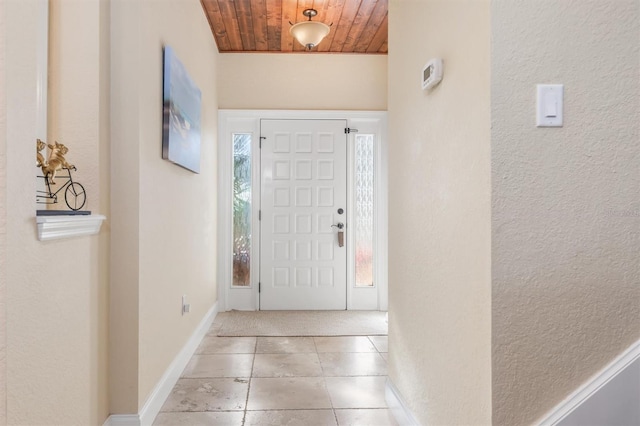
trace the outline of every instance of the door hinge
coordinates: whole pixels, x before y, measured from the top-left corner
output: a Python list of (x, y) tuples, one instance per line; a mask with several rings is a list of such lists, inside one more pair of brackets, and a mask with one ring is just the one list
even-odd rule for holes
[(261, 150), (262, 146), (262, 141), (267, 139), (265, 138), (267, 137), (260, 136), (259, 141), (259, 147)]
[(261, 293), (261, 284), (259, 281), (259, 293)]
[(350, 128), (345, 128), (344, 132), (345, 134), (356, 133), (358, 132), (358, 129)]
[(259, 210), (258, 219), (260, 222), (261, 220), (261, 210)]

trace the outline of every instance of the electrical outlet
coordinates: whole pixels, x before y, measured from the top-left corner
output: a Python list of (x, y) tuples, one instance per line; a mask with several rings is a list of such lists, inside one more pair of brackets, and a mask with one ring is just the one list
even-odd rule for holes
[(188, 296), (184, 295), (182, 297), (182, 315), (183, 315), (190, 312), (190, 304), (187, 303), (187, 297)]

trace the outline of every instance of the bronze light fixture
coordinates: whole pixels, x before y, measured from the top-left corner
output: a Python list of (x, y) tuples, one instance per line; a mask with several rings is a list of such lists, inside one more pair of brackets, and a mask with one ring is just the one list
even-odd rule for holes
[(317, 10), (313, 9), (306, 9), (302, 12), (304, 16), (308, 17), (308, 21), (303, 21), (292, 25), (290, 29), (290, 34), (302, 45), (308, 50), (310, 50), (321, 42), (330, 32), (330, 26), (318, 21), (312, 21), (311, 19), (317, 15)]

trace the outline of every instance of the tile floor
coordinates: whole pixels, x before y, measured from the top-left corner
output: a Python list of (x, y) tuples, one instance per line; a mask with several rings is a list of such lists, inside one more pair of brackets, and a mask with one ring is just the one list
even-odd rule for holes
[(154, 422), (155, 426), (178, 425), (210, 425), (259, 426), (280, 425), (321, 426), (368, 425), (377, 426), (396, 425), (385, 405), (384, 392), (387, 370), (387, 336), (317, 337), (216, 337), (219, 324), (215, 323), (190, 361)]

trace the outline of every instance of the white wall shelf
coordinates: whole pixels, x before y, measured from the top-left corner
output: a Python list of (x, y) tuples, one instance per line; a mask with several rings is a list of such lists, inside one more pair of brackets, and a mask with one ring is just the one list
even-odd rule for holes
[(36, 216), (38, 235), (39, 241), (45, 241), (90, 235), (94, 235), (99, 232), (103, 221), (107, 218), (102, 215), (91, 215), (75, 216), (69, 215), (67, 216)]

